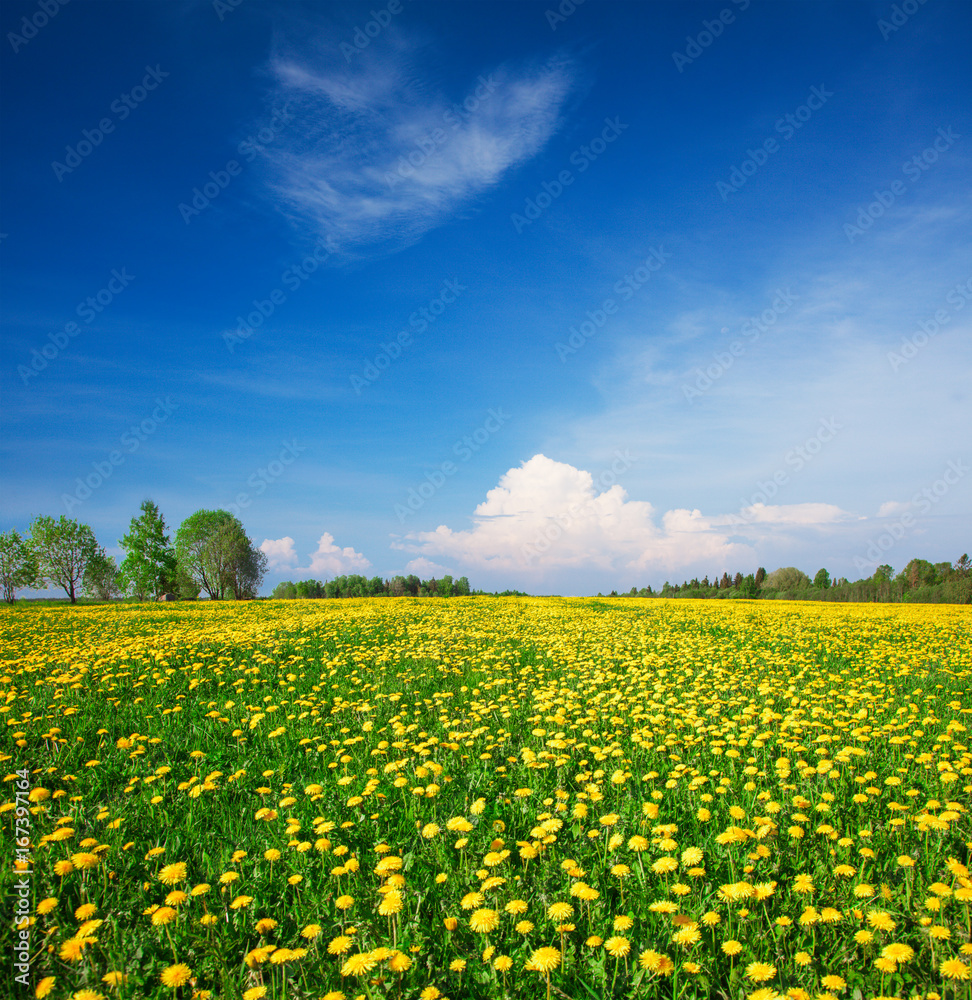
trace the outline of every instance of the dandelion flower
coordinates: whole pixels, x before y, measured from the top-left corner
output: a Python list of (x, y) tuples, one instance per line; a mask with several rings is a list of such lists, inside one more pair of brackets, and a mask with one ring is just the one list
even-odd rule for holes
[(185, 984), (190, 978), (192, 974), (190, 967), (182, 963), (178, 963), (164, 969), (160, 977), (163, 984), (170, 989), (175, 989)]

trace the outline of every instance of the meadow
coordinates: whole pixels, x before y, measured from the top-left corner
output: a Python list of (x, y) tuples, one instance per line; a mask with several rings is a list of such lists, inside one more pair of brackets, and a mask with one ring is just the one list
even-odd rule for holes
[[(1, 798), (4, 981), (14, 980), (15, 940), (30, 952), (29, 987), (14, 982), (11, 995), (81, 1000), (152, 997), (241, 1000), (422, 998), (843, 998), (970, 997), (971, 861), (972, 611), (968, 607), (468, 597), (5, 608), (1, 611), (4, 792)], [(17, 879), (30, 885), (23, 938), (16, 926)]]

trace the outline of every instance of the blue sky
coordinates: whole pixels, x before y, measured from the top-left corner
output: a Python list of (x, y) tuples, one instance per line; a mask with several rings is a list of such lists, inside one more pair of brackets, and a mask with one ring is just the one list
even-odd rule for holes
[(972, 316), (970, 130), (972, 7), (963, 2), (567, 2), (266, 3), (260, 0), (6, 2), (0, 12), (2, 107), (2, 527), (25, 529), (34, 514), (69, 514), (90, 524), (111, 553), (144, 497), (155, 499), (173, 529), (197, 508), (232, 508), (271, 560), (264, 593), (280, 580), (351, 572), (467, 575), (475, 587), (579, 594), (787, 564), (857, 579), (884, 561), (899, 569), (913, 556), (952, 561), (970, 547)]

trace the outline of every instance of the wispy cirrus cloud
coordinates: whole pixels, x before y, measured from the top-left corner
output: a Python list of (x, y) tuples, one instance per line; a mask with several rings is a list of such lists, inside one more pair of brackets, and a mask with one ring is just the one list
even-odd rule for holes
[(272, 186), (288, 210), (352, 254), (405, 247), (471, 204), (474, 199), (501, 181), (506, 173), (539, 153), (559, 127), (563, 105), (573, 86), (571, 63), (561, 59), (525, 69), (504, 65), (479, 73), (472, 71), (464, 91), (449, 96), (416, 77), (408, 42), (398, 37), (396, 46), (383, 49), (380, 57), (370, 49), (347, 67), (324, 55), (276, 54), (270, 65), (277, 86), (276, 103), (285, 102), (301, 126), (286, 133), (268, 153), (274, 173)]

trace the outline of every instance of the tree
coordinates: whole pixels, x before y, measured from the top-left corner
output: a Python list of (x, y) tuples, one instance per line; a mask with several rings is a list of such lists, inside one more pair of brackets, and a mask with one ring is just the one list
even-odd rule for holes
[(765, 580), (767, 574), (765, 568), (759, 566), (754, 578), (754, 582), (757, 589), (761, 588)]
[(23, 540), (18, 531), (15, 529), (9, 532), (0, 533), (0, 582), (2, 582), (4, 599), (9, 603), (14, 603), (17, 589), (34, 586), (38, 582), (38, 564), (35, 552), (27, 541)]
[(108, 555), (104, 550), (99, 548), (92, 558), (88, 560), (82, 579), (82, 586), (84, 593), (100, 601), (108, 601), (118, 597), (121, 592), (119, 570), (114, 558)]
[(813, 580), (813, 586), (815, 589), (826, 590), (830, 587), (830, 577), (829, 573), (825, 568), (821, 568), (816, 574)]
[(278, 600), (282, 600), (295, 599), (298, 595), (297, 591), (298, 589), (292, 581), (284, 581), (278, 583), (271, 594), (271, 599)]
[(768, 589), (786, 591), (799, 589), (810, 585), (810, 579), (806, 574), (794, 567), (784, 567), (776, 570), (765, 578), (764, 586)]
[(139, 601), (155, 598), (175, 586), (176, 560), (164, 519), (155, 503), (147, 499), (141, 505), (141, 517), (132, 517), (128, 533), (120, 540), (120, 544), (127, 554), (120, 568), (124, 589)]
[(267, 568), (267, 556), (254, 546), (237, 518), (225, 510), (199, 510), (184, 521), (176, 533), (175, 549), (178, 568), (200, 589), (205, 590), (211, 600), (223, 599), (230, 593), (239, 600), (255, 596)]
[(89, 526), (61, 515), (57, 522), (50, 516), (37, 516), (30, 525), (30, 544), (38, 561), (39, 584), (44, 585), (48, 580), (64, 588), (72, 604), (76, 603), (76, 585), (82, 580), (88, 561), (93, 558), (98, 550), (98, 545), (92, 530)]
[(457, 596), (469, 596), (470, 592), (470, 585), (467, 577), (463, 576), (457, 579), (453, 586), (453, 593)]

